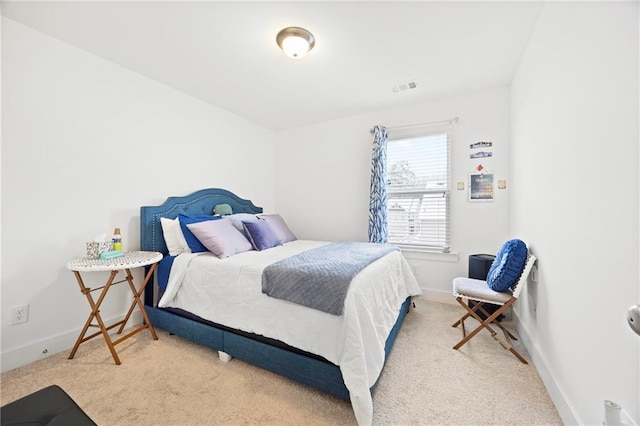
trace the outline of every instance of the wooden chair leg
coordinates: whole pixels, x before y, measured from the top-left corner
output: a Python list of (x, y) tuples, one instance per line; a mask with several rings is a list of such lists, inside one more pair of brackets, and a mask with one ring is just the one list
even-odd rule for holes
[(506, 336), (507, 334), (509, 338), (513, 340), (518, 340), (516, 336), (513, 334), (505, 327), (501, 324), (496, 322), (495, 325), (499, 327), (503, 332)]
[[(490, 315), (482, 308), (483, 302), (477, 302), (471, 307), (466, 304), (462, 299), (458, 301), (468, 311), (463, 317), (453, 324), (453, 327), (455, 327), (459, 324), (461, 324), (462, 334), (465, 338), (467, 334), (464, 321), (468, 318), (471, 317), (475, 318), (480, 323), (484, 322), (480, 317), (474, 313), (480, 309), (486, 316)], [(490, 332), (494, 334), (493, 330), (489, 328)]]
[[(464, 324), (464, 320), (466, 320), (471, 315), (468, 311), (464, 316), (459, 319), (453, 324), (452, 323), (452, 327), (456, 327), (461, 324), (465, 325)], [(468, 307), (464, 302), (462, 302), (465, 309), (473, 311), (480, 309), (483, 304), (483, 302), (477, 302), (474, 306), (473, 308)]]
[[(458, 350), (461, 347), (477, 334), (485, 327), (491, 334), (493, 336), (497, 333), (489, 326), (493, 321), (499, 314), (499, 312), (497, 316), (494, 312), (490, 317), (483, 321), (480, 319), (480, 323), (472, 332), (468, 334), (452, 348)], [(480, 318), (474, 313), (474, 317)]]
[[(496, 310), (493, 314), (489, 315), (487, 311), (482, 308), (483, 302), (477, 302), (471, 309), (461, 297), (455, 298), (459, 304), (464, 307), (467, 313), (452, 325), (455, 327), (459, 324), (462, 324), (463, 338), (452, 348), (457, 350), (461, 347), (477, 334), (484, 328), (487, 329), (494, 339), (500, 343), (503, 347), (509, 351), (524, 364), (528, 364), (527, 360), (510, 344), (510, 339), (517, 340), (517, 338), (501, 324), (495, 320), (517, 300), (513, 298), (506, 302), (500, 309)], [(464, 325), (464, 320), (471, 316), (480, 323), (471, 333), (467, 334)], [(505, 337), (503, 340), (499, 335), (489, 324), (497, 325), (503, 332)], [(481, 318), (477, 312), (478, 310), (486, 316), (486, 319)]]
[(509, 350), (512, 354), (518, 358), (522, 363), (528, 365), (528, 363), (525, 358), (520, 355), (512, 346)]
[(494, 339), (498, 341), (504, 348), (508, 350), (515, 356), (524, 364), (528, 364), (528, 363), (524, 357), (512, 346), (508, 334), (512, 334), (506, 331), (505, 335), (505, 339), (500, 338), (498, 335), (494, 336)]
[(482, 308), (483, 303), (479, 302), (472, 308), (467, 305), (462, 298), (458, 297), (457, 300), (460, 305), (468, 311), (457, 323), (454, 323), (454, 327), (455, 325), (461, 322), (463, 331), (463, 336), (466, 336), (466, 331), (464, 327), (464, 320), (470, 316), (477, 320), (480, 324), (480, 327), (485, 327), (493, 336), (497, 333), (489, 326), (489, 322), (485, 324), (485, 320), (478, 315), (476, 311), (480, 309), (485, 312), (485, 315), (490, 316)]

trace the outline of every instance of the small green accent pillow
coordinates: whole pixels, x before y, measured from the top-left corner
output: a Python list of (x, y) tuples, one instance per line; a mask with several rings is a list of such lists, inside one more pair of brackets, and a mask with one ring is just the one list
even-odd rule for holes
[(213, 214), (218, 215), (229, 215), (233, 213), (231, 206), (228, 204), (219, 204), (215, 206), (213, 210)]

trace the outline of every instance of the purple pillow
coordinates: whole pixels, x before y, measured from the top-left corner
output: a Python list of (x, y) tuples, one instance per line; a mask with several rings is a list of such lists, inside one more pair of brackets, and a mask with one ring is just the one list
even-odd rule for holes
[(278, 214), (262, 214), (257, 217), (265, 220), (269, 225), (273, 233), (281, 244), (288, 242), (293, 241), (297, 239), (296, 237), (288, 227), (282, 217)]
[(207, 221), (189, 224), (187, 226), (190, 230), (206, 248), (208, 250), (220, 258), (224, 258), (253, 249), (252, 245), (233, 225), (230, 220), (226, 218), (213, 221)]
[(265, 220), (256, 220), (254, 221), (244, 221), (242, 222), (247, 235), (254, 249), (260, 251), (280, 245), (280, 242), (274, 234), (269, 225)]
[(188, 216), (183, 214), (179, 214), (179, 221), (182, 232), (189, 247), (193, 253), (200, 252), (206, 252), (207, 249), (190, 230), (187, 225), (200, 222), (207, 221), (219, 220), (220, 216), (205, 215), (199, 216)]

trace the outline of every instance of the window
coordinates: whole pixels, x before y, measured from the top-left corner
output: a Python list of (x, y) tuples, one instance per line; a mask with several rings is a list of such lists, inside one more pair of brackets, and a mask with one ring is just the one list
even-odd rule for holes
[(449, 252), (449, 181), (450, 157), (449, 153), (450, 137), (445, 131), (426, 135), (404, 138), (395, 138), (391, 134), (387, 143), (387, 198), (389, 242), (400, 246)]

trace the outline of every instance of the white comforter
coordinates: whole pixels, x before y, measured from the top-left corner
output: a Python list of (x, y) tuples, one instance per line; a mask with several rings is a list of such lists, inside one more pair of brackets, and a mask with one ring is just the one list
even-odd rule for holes
[(299, 349), (319, 355), (339, 366), (359, 425), (369, 425), (372, 421), (372, 403), (370, 389), (380, 375), (385, 359), (384, 348), (387, 337), (397, 318), (400, 307), (407, 297), (421, 295), (421, 290), (400, 251), (393, 252), (366, 267), (353, 279), (346, 298), (343, 316), (337, 316), (267, 296), (261, 292), (261, 271), (269, 264), (304, 251), (327, 244), (326, 242), (298, 240), (263, 251), (250, 251), (221, 260), (210, 253), (182, 254), (175, 259), (166, 290), (159, 303), (159, 307), (175, 307), (191, 312), (205, 319), (233, 328), (279, 340)]

